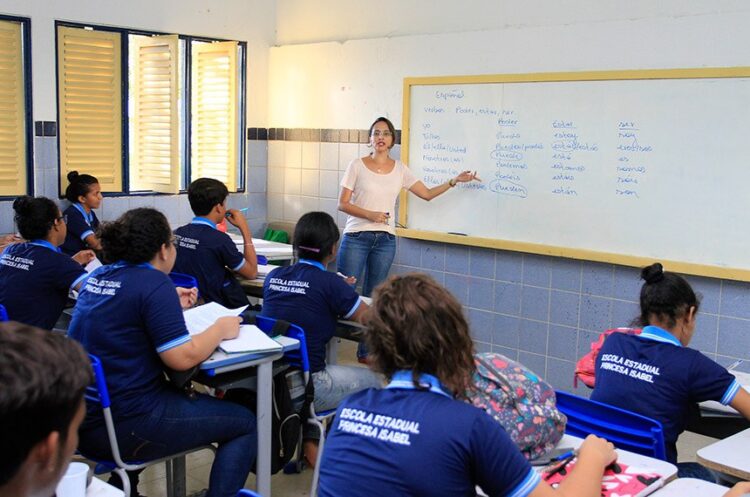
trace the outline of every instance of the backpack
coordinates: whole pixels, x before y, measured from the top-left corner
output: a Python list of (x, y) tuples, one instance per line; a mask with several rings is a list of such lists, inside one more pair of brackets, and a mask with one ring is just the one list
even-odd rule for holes
[(551, 386), (542, 380), (534, 373), (522, 365), (498, 353), (479, 353), (474, 356), (476, 370), (472, 377), (473, 387), (467, 390), (467, 397), (473, 405), (485, 411), (503, 426), (505, 430), (526, 458), (530, 460), (543, 456), (555, 447), (563, 435), (567, 419), (556, 407), (555, 393)]
[(591, 343), (590, 347), (590, 351), (583, 356), (577, 361), (574, 376), (574, 387), (577, 388), (579, 378), (588, 388), (594, 388), (595, 382), (596, 359), (601, 348), (607, 336), (613, 333), (624, 333), (634, 335), (640, 334), (642, 329), (636, 328), (621, 327), (607, 330), (600, 335), (597, 341)]
[[(300, 440), (303, 417), (300, 412), (295, 410), (292, 401), (288, 384), (287, 375), (295, 374), (295, 370), (286, 370), (274, 375), (272, 383), (272, 392), (273, 402), (271, 415), (272, 423), (271, 456), (271, 473), (274, 474), (281, 470), (293, 457)], [(242, 388), (228, 390), (224, 395), (223, 399), (237, 403), (255, 411), (257, 397), (256, 392)]]

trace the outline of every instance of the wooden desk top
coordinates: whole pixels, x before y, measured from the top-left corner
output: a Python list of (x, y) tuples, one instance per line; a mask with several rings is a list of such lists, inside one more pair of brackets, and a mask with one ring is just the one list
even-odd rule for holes
[(750, 480), (750, 429), (745, 430), (725, 439), (720, 440), (697, 451), (696, 458), (698, 462), (707, 467), (714, 470), (737, 477), (743, 480)]

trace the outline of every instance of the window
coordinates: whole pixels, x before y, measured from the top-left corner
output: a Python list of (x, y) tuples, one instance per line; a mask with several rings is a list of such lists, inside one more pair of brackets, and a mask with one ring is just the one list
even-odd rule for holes
[(15, 196), (30, 193), (32, 189), (32, 118), (30, 88), (30, 20), (22, 18), (0, 17), (0, 196)]
[[(213, 177), (226, 183), (230, 191), (242, 190), (244, 181), (244, 80), (246, 43), (216, 40), (179, 35), (168, 35), (113, 28), (96, 28), (65, 25), (58, 25), (58, 102), (60, 117), (60, 173), (63, 186), (68, 171), (74, 169), (98, 176), (104, 192), (154, 192), (175, 193), (186, 188), (188, 182), (202, 176)], [(89, 96), (81, 100), (79, 91)]]

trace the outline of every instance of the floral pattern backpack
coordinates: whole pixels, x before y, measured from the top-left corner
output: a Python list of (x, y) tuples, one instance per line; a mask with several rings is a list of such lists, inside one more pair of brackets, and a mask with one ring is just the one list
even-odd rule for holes
[(552, 450), (563, 436), (567, 419), (556, 407), (555, 393), (551, 386), (542, 380), (534, 373), (519, 363), (497, 353), (479, 353), (474, 356), (476, 371), (473, 376), (473, 388), (467, 389), (467, 397), (473, 405), (483, 410), (500, 423), (527, 459), (532, 460), (542, 456)]

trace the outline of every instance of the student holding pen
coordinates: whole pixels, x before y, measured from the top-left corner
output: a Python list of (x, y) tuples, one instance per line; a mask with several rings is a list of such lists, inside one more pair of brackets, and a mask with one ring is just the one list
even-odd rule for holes
[(384, 374), (390, 382), (386, 388), (372, 388), (350, 395), (339, 407), (322, 457), (319, 493), (320, 497), (387, 495), (463, 496), (474, 495), (477, 484), (490, 497), (599, 497), (604, 468), (616, 460), (613, 444), (591, 434), (579, 447), (577, 464), (556, 490), (552, 489), (529, 464), (501, 426), (486, 413), (461, 400), (474, 371), (473, 344), (460, 304), (447, 290), (426, 275), (412, 274), (392, 277), (375, 291), (365, 338), (371, 353), (371, 367)]
[(61, 252), (59, 247), (66, 238), (67, 229), (64, 217), (55, 203), (48, 198), (23, 196), (16, 199), (13, 203), (16, 224), (25, 242), (10, 244), (0, 256), (0, 304), (4, 305), (11, 319), (48, 330), (52, 329), (64, 309), (70, 290), (77, 290), (86, 274), (85, 267), (95, 256), (92, 250), (82, 250), (72, 257)]
[(338, 209), (348, 215), (338, 261), (338, 271), (362, 281), (362, 294), (369, 297), (376, 286), (386, 278), (390, 269), (396, 250), (394, 225), (395, 203), (399, 192), (404, 189), (427, 201), (441, 195), (461, 182), (480, 181), (475, 172), (465, 171), (445, 183), (429, 188), (416, 178), (402, 162), (391, 158), (388, 154), (395, 143), (395, 129), (390, 120), (380, 116), (370, 127), (370, 145), (372, 152), (367, 156), (355, 159), (348, 166), (341, 182)]

